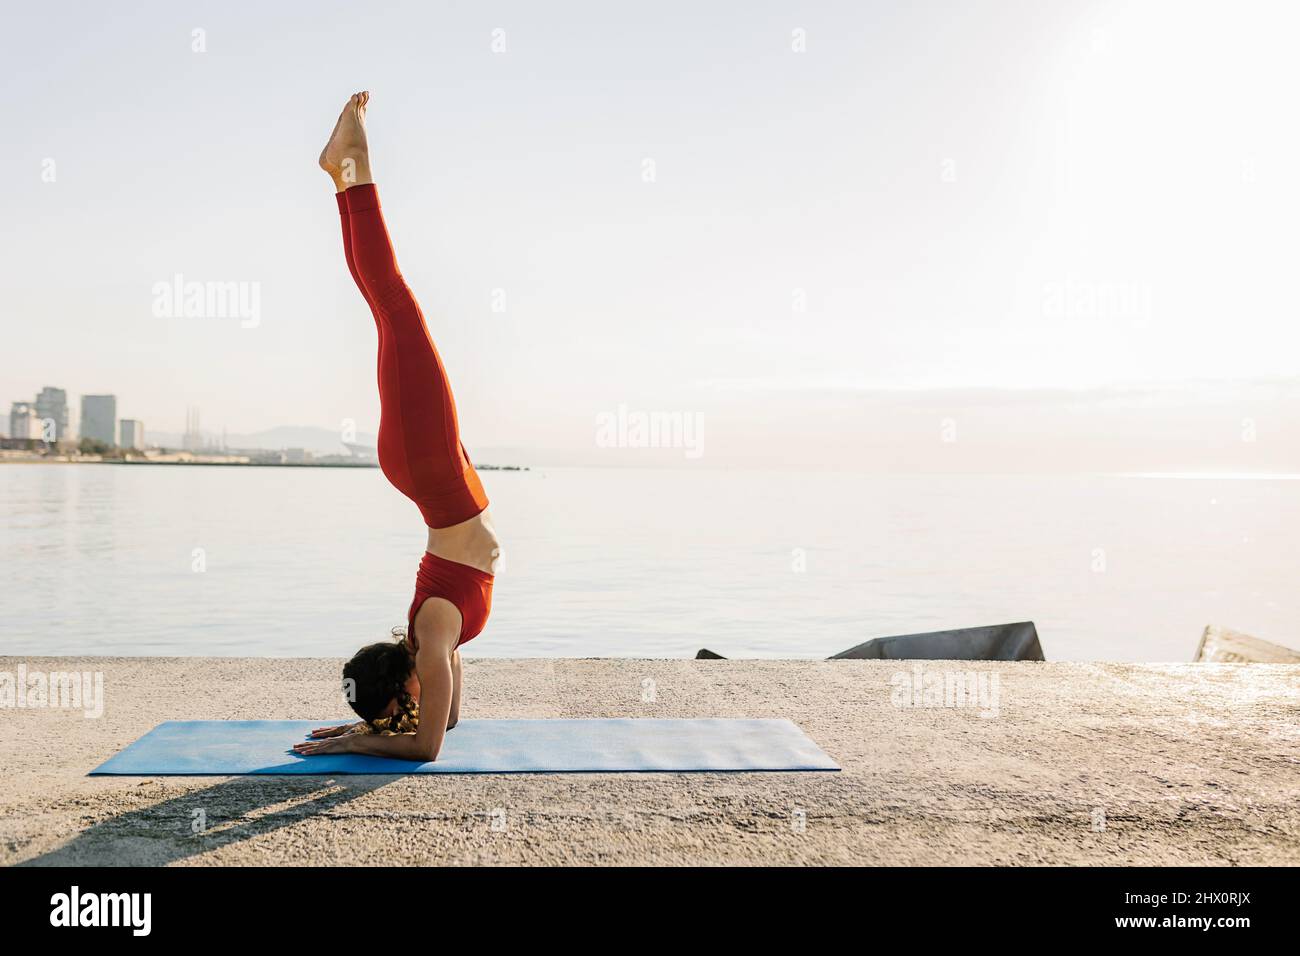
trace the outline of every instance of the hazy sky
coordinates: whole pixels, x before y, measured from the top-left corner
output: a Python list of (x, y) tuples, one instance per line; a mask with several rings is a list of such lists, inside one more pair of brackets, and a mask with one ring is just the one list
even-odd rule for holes
[[(774, 389), (797, 411), (803, 388), (1035, 387), (1293, 376), (1300, 342), (1295, 266), (1300, 248), (1294, 4), (1153, 2), (691, 3), (52, 3), (11, 8), (0, 36), (0, 74), (8, 113), (0, 160), (7, 186), (0, 254), (5, 267), (0, 402), (29, 398), (43, 385), (117, 394), (120, 415), (179, 432), (187, 404), (201, 407), (205, 427), (249, 431), (286, 423), (335, 427), (349, 417), (371, 431), (377, 414), (373, 323), (344, 266), (331, 184), (314, 162), (347, 94), (368, 87), (375, 171), (404, 272), (422, 302), (456, 387), (468, 445), (590, 444), (595, 415), (620, 405), (651, 410), (766, 407)], [(261, 320), (155, 316), (153, 287), (180, 274), (190, 281), (256, 283)]]

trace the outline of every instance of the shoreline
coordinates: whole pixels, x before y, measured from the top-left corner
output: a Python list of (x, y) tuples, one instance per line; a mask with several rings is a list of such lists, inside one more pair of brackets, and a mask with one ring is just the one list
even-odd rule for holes
[[(840, 773), (542, 774), (350, 777), (86, 777), (89, 770), (166, 719), (334, 719), (344, 711), (336, 687), (342, 659), (3, 657), (0, 670), (89, 671), (103, 676), (104, 715), (91, 720), (70, 709), (1, 708), (0, 864), (110, 865), (623, 864), (1295, 865), (1300, 862), (1300, 816), (1294, 806), (1297, 732), (1293, 720), (1300, 665), (924, 662), (925, 669), (995, 677), (1000, 696), (995, 716), (981, 717), (978, 707), (900, 706), (891, 678), (916, 662), (467, 658), (463, 717), (783, 717), (791, 720), (843, 767)], [(202, 834), (191, 830), (196, 812), (208, 821)]]
[[(305, 462), (286, 462), (223, 460), (215, 458), (196, 460), (105, 459), (93, 457), (71, 458), (67, 456), (50, 456), (14, 457), (0, 456), (0, 464), (92, 464), (115, 465), (196, 466), (282, 468), (367, 468), (376, 469), (380, 467), (378, 461), (346, 462), (309, 461)], [(476, 464), (474, 469), (482, 471), (530, 471), (531, 466)]]

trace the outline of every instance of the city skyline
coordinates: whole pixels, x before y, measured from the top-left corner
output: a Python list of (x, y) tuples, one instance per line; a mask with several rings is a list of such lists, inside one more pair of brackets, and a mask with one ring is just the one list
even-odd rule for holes
[[(74, 423), (66, 389), (46, 384), (36, 395), (34, 400), (12, 399), (7, 419), (0, 420), (4, 426), (4, 437), (40, 441), (49, 445), (55, 445), (75, 437), (100, 442), (111, 447), (143, 449), (144, 445), (143, 420), (117, 417), (117, 394), (81, 394), (79, 406), (81, 410)], [(126, 437), (120, 433), (123, 429), (129, 433)]]
[[(1100, 471), (1268, 474), (1300, 474), (1300, 377), (1266, 382), (1196, 383), (1194, 388), (1172, 386), (1070, 390), (964, 389), (863, 390), (831, 385), (817, 392), (815, 414), (787, 406), (779, 395), (761, 397), (757, 417), (728, 408), (730, 390), (719, 387), (711, 404), (671, 412), (617, 404), (592, 418), (576, 417), (567, 422), (567, 441), (472, 446), (477, 460), (499, 465), (594, 465), (672, 467), (766, 467), (877, 471)], [(248, 432), (202, 428), (199, 408), (186, 406), (184, 431), (145, 426), (141, 418), (114, 418), (119, 431), (112, 443), (76, 422), (75, 435), (125, 447), (223, 454), (276, 451), (373, 460), (376, 422), (343, 421), (334, 425), (277, 423), (269, 416), (265, 427)], [(795, 435), (766, 455), (751, 452), (753, 438), (775, 432)], [(649, 421), (649, 440), (628, 440), (628, 422)], [(656, 418), (668, 430), (665, 442), (655, 438)], [(46, 387), (41, 395), (67, 395), (65, 390)], [(35, 403), (18, 401), (33, 411)]]

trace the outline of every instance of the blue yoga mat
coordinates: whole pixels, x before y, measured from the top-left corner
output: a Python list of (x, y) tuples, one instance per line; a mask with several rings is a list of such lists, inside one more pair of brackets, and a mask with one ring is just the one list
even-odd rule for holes
[(92, 771), (92, 775), (333, 775), (337, 774), (775, 771), (839, 770), (838, 765), (790, 721), (782, 719), (550, 719), (462, 720), (447, 736), (438, 760), (426, 763), (357, 754), (295, 755), (289, 749), (326, 721), (183, 721), (163, 723)]

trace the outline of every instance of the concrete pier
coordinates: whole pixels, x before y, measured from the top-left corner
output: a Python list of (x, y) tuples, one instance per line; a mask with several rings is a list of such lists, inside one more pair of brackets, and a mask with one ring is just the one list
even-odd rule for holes
[[(405, 776), (394, 777), (90, 778), (86, 772), (165, 719), (343, 718), (337, 659), (0, 658), (0, 672), (89, 672), (103, 675), (104, 715), (93, 720), (67, 708), (5, 706), (0, 712), (0, 864), (235, 864), (899, 864), (1208, 865), (1300, 863), (1300, 665), (1011, 663), (927, 662), (919, 676), (909, 662), (865, 661), (466, 660), (464, 717), (787, 717), (842, 765), (842, 773)], [(912, 691), (967, 680), (988, 694), (959, 706)]]

